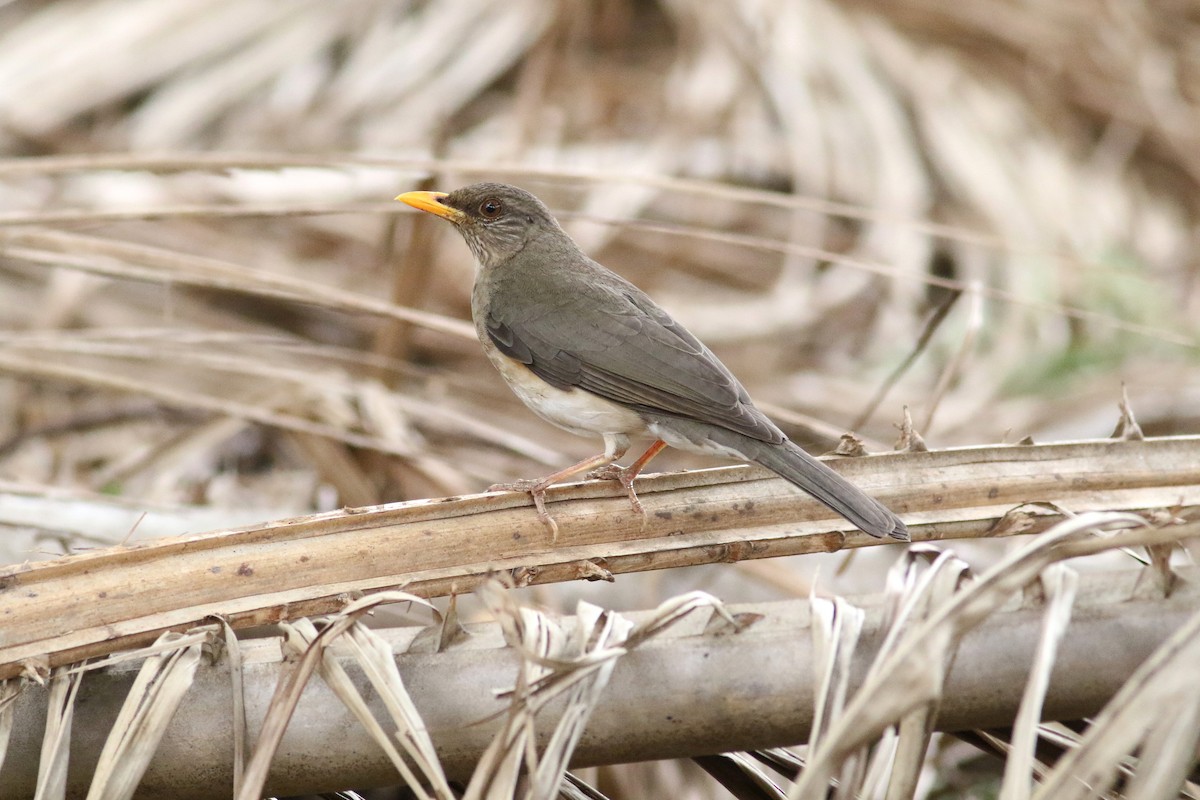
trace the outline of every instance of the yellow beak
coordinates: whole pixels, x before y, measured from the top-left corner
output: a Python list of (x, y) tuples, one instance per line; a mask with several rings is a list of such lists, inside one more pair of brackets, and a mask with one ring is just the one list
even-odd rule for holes
[(457, 209), (443, 204), (442, 200), (448, 196), (445, 192), (413, 191), (399, 195), (394, 199), (407, 204), (417, 209), (437, 215), (455, 223), (461, 222), (467, 216)]

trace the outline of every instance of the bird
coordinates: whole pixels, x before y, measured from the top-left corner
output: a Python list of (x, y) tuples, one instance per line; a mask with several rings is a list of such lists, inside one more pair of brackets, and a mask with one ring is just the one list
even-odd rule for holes
[[(739, 380), (704, 344), (635, 285), (587, 256), (536, 196), (510, 184), (482, 182), (449, 192), (409, 191), (394, 199), (451, 222), (465, 241), (477, 262), (471, 304), (474, 327), (486, 355), (521, 401), (542, 419), (579, 436), (601, 436), (605, 451), (541, 478), (493, 485), (489, 490), (528, 492), (539, 516), (557, 540), (557, 525), (544, 507), (546, 490), (553, 484), (577, 475), (620, 481), (636, 511), (645, 514), (633, 484), (638, 474), (665, 446), (759, 464), (795, 485), (869, 535), (908, 541), (908, 528), (895, 514), (790, 440), (754, 403)], [(631, 437), (647, 437), (654, 443), (626, 468), (616, 464), (630, 449)]]

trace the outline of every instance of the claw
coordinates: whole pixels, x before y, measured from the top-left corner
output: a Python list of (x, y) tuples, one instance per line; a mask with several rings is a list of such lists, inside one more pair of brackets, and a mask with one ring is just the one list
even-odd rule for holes
[(535, 506), (538, 519), (549, 529), (552, 539), (552, 544), (557, 544), (558, 526), (545, 507), (545, 497), (548, 486), (544, 481), (525, 479), (512, 482), (494, 484), (487, 488), (489, 492), (498, 491), (518, 492), (530, 495)]
[(614, 464), (609, 464), (595, 469), (587, 473), (585, 478), (595, 480), (615, 480), (625, 488), (633, 510), (640, 516), (643, 530), (647, 521), (645, 509), (637, 495), (633, 484), (637, 474), (632, 468), (623, 468)]
[(625, 479), (624, 477), (625, 469), (616, 464), (608, 464), (589, 471), (583, 476), (588, 480), (616, 480), (621, 481), (625, 486)]
[(543, 524), (547, 526), (551, 534), (551, 543), (556, 545), (558, 533), (558, 527), (555, 521), (545, 508), (545, 496), (547, 487), (533, 487), (529, 491), (534, 503), (537, 513), (538, 518)]
[[(536, 479), (523, 479), (515, 481), (493, 484), (487, 488), (487, 492), (512, 492), (531, 493), (543, 482)], [(543, 485), (542, 489), (544, 493), (545, 488)]]
[(579, 462), (540, 479), (529, 479), (491, 485), (488, 491), (511, 491), (527, 493), (532, 497), (539, 518), (550, 531), (553, 543), (557, 543), (558, 525), (545, 509), (545, 493), (550, 486), (587, 470), (586, 477), (591, 478), (617, 480), (625, 487), (634, 511), (641, 517), (643, 531), (647, 523), (646, 513), (633, 487), (634, 478), (651, 459), (667, 445), (661, 440), (656, 440), (629, 468), (622, 468), (612, 463), (623, 456), (628, 447), (628, 439), (622, 434), (604, 434), (606, 448), (604, 453)]

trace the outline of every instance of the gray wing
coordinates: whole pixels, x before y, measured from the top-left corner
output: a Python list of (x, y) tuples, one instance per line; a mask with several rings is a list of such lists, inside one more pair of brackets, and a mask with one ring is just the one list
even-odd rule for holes
[(500, 282), (483, 322), (489, 337), (502, 353), (527, 365), (540, 378), (561, 389), (578, 388), (642, 411), (664, 413), (712, 424), (766, 442), (782, 442), (783, 434), (751, 402), (743, 386), (705, 346), (636, 287), (591, 261), (587, 271), (594, 281), (572, 281), (570, 287), (546, 285), (546, 274), (537, 285)]

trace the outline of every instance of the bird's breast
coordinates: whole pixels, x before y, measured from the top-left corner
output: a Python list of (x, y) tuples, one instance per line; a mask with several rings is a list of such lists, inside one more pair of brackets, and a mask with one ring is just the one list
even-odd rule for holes
[(559, 389), (544, 381), (525, 365), (504, 355), (484, 335), (481, 339), (485, 353), (513, 391), (525, 405), (546, 421), (578, 435), (599, 435), (617, 433), (633, 435), (643, 433), (647, 427), (639, 415), (630, 409), (581, 389)]
[(611, 434), (615, 433), (637, 435), (645, 432), (646, 424), (638, 414), (631, 409), (578, 388), (563, 390), (551, 385), (536, 375), (527, 365), (505, 355), (493, 343), (482, 322), (486, 315), (486, 305), (473, 305), (476, 332), (485, 354), (520, 400), (541, 418), (559, 427), (581, 436)]

